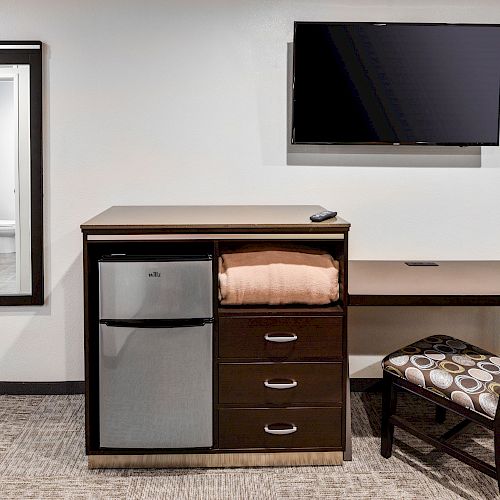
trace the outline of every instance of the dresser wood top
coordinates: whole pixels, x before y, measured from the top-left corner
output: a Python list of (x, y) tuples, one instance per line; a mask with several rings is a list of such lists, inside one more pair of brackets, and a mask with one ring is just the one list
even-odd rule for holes
[(83, 231), (89, 233), (102, 233), (107, 231), (123, 233), (127, 232), (154, 231), (219, 231), (224, 230), (228, 232), (239, 230), (256, 231), (266, 230), (270, 232), (295, 232), (318, 233), (344, 232), (349, 230), (350, 224), (339, 217), (316, 223), (310, 221), (308, 216), (326, 209), (317, 205), (226, 205), (222, 206), (113, 206), (80, 226)]

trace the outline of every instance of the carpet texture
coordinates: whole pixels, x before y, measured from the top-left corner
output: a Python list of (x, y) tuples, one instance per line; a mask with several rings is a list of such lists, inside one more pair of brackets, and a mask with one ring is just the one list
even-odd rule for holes
[[(353, 460), (340, 467), (291, 467), (285, 468), (134, 470), (87, 470), (84, 449), (84, 401), (82, 396), (0, 396), (0, 499), (171, 499), (182, 500), (205, 499), (261, 499), (265, 500), (298, 499), (439, 499), (500, 499), (496, 481), (442, 453), (434, 451), (427, 445), (397, 429), (393, 457), (387, 461), (379, 455), (380, 394), (366, 393), (353, 393)], [(424, 428), (440, 433), (458, 421), (458, 417), (449, 414), (444, 425), (433, 424), (433, 406), (405, 394), (400, 396), (399, 413)], [(493, 437), (474, 424), (454, 440), (456, 445), (492, 463), (493, 459)]]

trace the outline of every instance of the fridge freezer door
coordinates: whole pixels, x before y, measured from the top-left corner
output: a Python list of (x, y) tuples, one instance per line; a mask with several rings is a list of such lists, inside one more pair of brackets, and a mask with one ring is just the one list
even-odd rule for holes
[(124, 259), (104, 260), (99, 262), (100, 298), (100, 319), (163, 319), (206, 318), (212, 317), (212, 260), (208, 258), (204, 260), (155, 260), (132, 261)]
[(133, 328), (100, 326), (99, 393), (100, 437), (100, 447), (113, 448), (180, 448), (209, 447), (213, 446), (212, 409), (212, 323), (196, 327), (160, 328)]

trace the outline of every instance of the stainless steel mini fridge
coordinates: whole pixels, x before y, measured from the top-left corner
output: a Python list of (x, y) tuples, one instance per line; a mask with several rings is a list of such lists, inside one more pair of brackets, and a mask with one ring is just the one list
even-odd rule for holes
[(99, 382), (100, 448), (207, 448), (213, 445), (212, 412), (212, 325), (213, 321), (212, 290), (212, 259), (210, 255), (174, 256), (148, 256), (110, 255), (99, 260), (100, 307)]

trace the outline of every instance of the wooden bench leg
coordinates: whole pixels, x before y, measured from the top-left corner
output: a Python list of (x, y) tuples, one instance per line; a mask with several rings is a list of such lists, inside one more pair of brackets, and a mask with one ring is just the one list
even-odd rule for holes
[(500, 492), (500, 404), (497, 410), (494, 425), (494, 446), (495, 462), (497, 478), (498, 486)]
[(446, 418), (446, 408), (442, 407), (443, 406), (436, 405), (436, 410), (435, 419), (437, 423), (444, 423), (444, 422)]
[(384, 369), (383, 376), (382, 414), (381, 431), (381, 455), (385, 458), (390, 458), (392, 453), (394, 430), (394, 425), (390, 423), (389, 418), (390, 420), (391, 415), (395, 414), (397, 405), (397, 397), (393, 382), (394, 376), (389, 374)]

